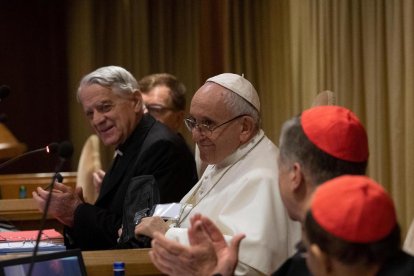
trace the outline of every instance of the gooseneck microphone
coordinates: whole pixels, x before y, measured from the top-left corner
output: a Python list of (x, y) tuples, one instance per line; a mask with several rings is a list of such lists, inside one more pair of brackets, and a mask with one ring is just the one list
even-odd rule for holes
[(48, 154), (53, 154), (57, 152), (59, 147), (59, 144), (54, 142), (55, 143), (51, 143), (45, 147), (38, 149), (26, 152), (13, 158), (6, 161), (0, 164), (0, 169), (1, 169), (9, 165), (26, 156), (34, 154), (40, 152), (44, 152)]
[(59, 157), (64, 161), (72, 156), (73, 152), (73, 147), (72, 143), (68, 141), (63, 141), (65, 142), (60, 143), (59, 148)]
[(33, 270), (34, 262), (34, 258), (36, 257), (42, 233), (46, 219), (51, 200), (53, 192), (54, 183), (59, 176), (59, 172), (61, 169), (65, 161), (71, 157), (73, 153), (73, 148), (72, 144), (68, 141), (63, 141), (65, 142), (60, 143), (58, 153), (60, 159), (57, 165), (53, 176), (51, 182), (48, 187), (49, 188), (49, 192), (43, 214), (41, 220), (40, 226), (37, 237), (34, 249), (33, 248), (32, 260), (30, 264), (29, 270), (27, 276), (31, 276)]

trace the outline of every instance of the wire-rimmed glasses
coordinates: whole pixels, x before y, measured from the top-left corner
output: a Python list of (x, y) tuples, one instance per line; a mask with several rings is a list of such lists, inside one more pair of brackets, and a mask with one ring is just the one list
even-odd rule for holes
[(188, 130), (191, 132), (196, 128), (202, 133), (205, 135), (210, 135), (218, 128), (235, 120), (241, 117), (246, 116), (248, 116), (246, 114), (242, 114), (235, 117), (220, 124), (216, 125), (212, 125), (205, 123), (201, 122), (197, 122), (194, 118), (190, 117), (189, 117), (183, 120)]
[(167, 111), (176, 111), (176, 109), (174, 108), (164, 106), (156, 104), (144, 104), (144, 110), (145, 110), (150, 114), (155, 117), (160, 115), (164, 115)]

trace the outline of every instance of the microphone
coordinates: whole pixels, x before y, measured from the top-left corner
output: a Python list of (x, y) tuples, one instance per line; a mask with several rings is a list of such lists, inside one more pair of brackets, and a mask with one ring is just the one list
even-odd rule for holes
[(62, 183), (63, 179), (63, 177), (59, 172), (63, 164), (66, 160), (67, 159), (71, 157), (73, 153), (73, 148), (72, 144), (68, 141), (63, 141), (59, 146), (59, 152), (58, 154), (60, 158), (60, 160), (57, 166), (56, 166), (54, 175), (50, 184), (44, 188), (42, 189), (46, 190), (50, 189), (50, 193), (53, 189), (53, 187), (55, 180), (56, 180), (61, 183)]
[(11, 90), (9, 89), (11, 88), (5, 85), (1, 85), (0, 88), (0, 101), (1, 101), (9, 95)]
[(59, 157), (64, 161), (72, 156), (74, 150), (73, 147), (72, 143), (68, 141), (63, 141), (59, 146)]
[(45, 208), (41, 220), (40, 226), (35, 245), (33, 251), (32, 257), (27, 276), (31, 276), (33, 270), (34, 262), (34, 258), (36, 257), (42, 233), (46, 219), (52, 196), (53, 192), (53, 187), (56, 180), (59, 176), (59, 172), (61, 169), (65, 161), (72, 156), (73, 152), (73, 145), (69, 141), (65, 141), (60, 143), (58, 153), (60, 159), (55, 169), (55, 172), (49, 185), (46, 189), (50, 187), (49, 194), (47, 198)]
[(28, 155), (31, 155), (38, 152), (44, 152), (48, 154), (53, 154), (57, 152), (59, 147), (60, 147), (59, 144), (54, 142), (55, 143), (51, 143), (45, 147), (38, 149), (26, 152), (13, 158), (6, 161), (0, 164), (0, 169), (1, 169), (18, 160)]

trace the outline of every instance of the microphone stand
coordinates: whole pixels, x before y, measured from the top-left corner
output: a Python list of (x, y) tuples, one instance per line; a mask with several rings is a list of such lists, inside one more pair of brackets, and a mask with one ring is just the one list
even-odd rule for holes
[(47, 198), (45, 208), (42, 216), (38, 233), (34, 249), (33, 248), (32, 260), (30, 264), (29, 270), (27, 275), (30, 276), (32, 275), (32, 273), (34, 265), (34, 259), (37, 255), (38, 250), (42, 233), (46, 219), (51, 200), (52, 196), (52, 192), (54, 187), (54, 184), (63, 165), (65, 160), (64, 158), (60, 158), (60, 161), (58, 165), (57, 165), (53, 176), (51, 182), (48, 187), (50, 187), (49, 192), (49, 194)]
[(14, 162), (25, 156), (38, 152), (44, 151), (46, 149), (42, 148), (40, 149), (39, 149), (32, 151), (27, 152), (20, 155), (14, 158), (8, 160), (0, 164), (0, 169), (4, 168), (5, 167), (9, 164)]
[(18, 160), (25, 156), (33, 154), (39, 152), (46, 151), (46, 153), (53, 153), (57, 151), (58, 145), (57, 143), (52, 143), (47, 146), (43, 148), (38, 149), (26, 152), (20, 155), (6, 161), (0, 164), (0, 169), (1, 169)]
[(33, 250), (32, 258), (29, 269), (27, 276), (31, 276), (34, 265), (34, 260), (37, 254), (42, 233), (46, 219), (51, 200), (52, 196), (52, 193), (56, 179), (58, 178), (59, 172), (67, 158), (71, 156), (73, 152), (73, 146), (68, 142), (62, 142), (59, 149), (60, 160), (56, 168), (50, 184), (49, 194), (47, 198), (45, 208), (41, 220), (41, 222), (36, 241), (35, 246)]

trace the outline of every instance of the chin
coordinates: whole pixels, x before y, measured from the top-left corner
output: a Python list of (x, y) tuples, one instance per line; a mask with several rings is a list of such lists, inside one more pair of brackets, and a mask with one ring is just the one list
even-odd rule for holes
[(119, 141), (120, 140), (113, 137), (101, 137), (102, 143), (106, 146), (116, 146), (120, 144)]
[(204, 154), (204, 153), (200, 151), (200, 157), (201, 161), (207, 164), (211, 164), (211, 159), (209, 155), (208, 154)]
[(213, 165), (219, 163), (218, 161), (212, 158), (204, 158), (206, 159), (202, 159), (203, 163), (205, 163), (209, 165)]

